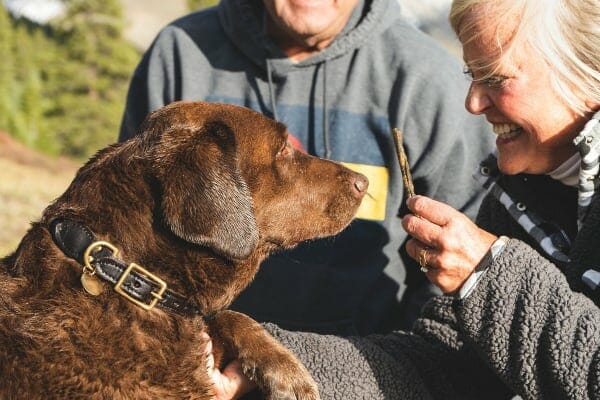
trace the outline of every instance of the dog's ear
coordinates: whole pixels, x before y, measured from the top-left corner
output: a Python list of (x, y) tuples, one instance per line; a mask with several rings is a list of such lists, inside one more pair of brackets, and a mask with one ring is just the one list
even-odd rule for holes
[[(187, 128), (177, 129), (170, 133), (170, 140), (161, 142), (161, 149), (163, 165), (162, 182), (162, 207), (166, 222), (172, 232), (186, 241), (205, 246), (228, 258), (243, 259), (249, 256), (258, 243), (258, 230), (253, 211), (251, 195), (238, 167), (235, 136), (229, 127), (221, 123), (210, 123), (204, 125), (199, 131), (191, 132)], [(177, 151), (173, 154), (167, 149), (176, 147)]]

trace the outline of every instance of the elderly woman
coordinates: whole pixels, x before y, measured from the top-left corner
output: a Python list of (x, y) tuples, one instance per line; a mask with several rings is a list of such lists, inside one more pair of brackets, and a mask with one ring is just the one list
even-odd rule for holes
[(270, 325), (269, 330), (299, 355), (318, 381), (323, 399), (397, 399), (404, 398), (483, 399), (510, 398), (516, 394), (526, 399), (600, 399), (600, 195), (599, 191), (600, 132), (600, 0), (454, 0), (449, 19), (462, 44), (466, 73), (472, 80), (465, 106), (470, 113), (485, 115), (497, 136), (497, 151), (482, 163), (477, 175), (488, 191), (477, 218), (477, 225), (449, 206), (419, 195), (406, 203), (413, 214), (404, 217), (403, 226), (413, 238), (406, 246), (410, 255), (418, 260), (425, 275), (446, 294), (429, 302), (411, 331), (363, 338), (344, 338), (287, 332)]

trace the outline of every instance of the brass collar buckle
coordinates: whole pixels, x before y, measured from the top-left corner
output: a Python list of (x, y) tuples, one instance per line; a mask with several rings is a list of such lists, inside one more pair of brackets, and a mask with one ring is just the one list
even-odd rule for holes
[[(102, 284), (98, 278), (99, 275), (106, 280), (114, 282), (115, 278), (119, 277), (114, 287), (116, 292), (128, 300), (147, 311), (153, 309), (160, 300), (163, 300), (163, 295), (167, 289), (167, 283), (138, 264), (131, 263), (119, 276), (115, 277), (115, 273), (102, 272), (102, 268), (108, 266), (119, 267), (121, 263), (107, 264), (96, 264), (96, 267), (92, 266), (93, 259), (92, 252), (100, 251), (103, 247), (107, 248), (111, 251), (114, 258), (118, 257), (118, 250), (115, 246), (108, 242), (102, 241), (97, 241), (90, 244), (86, 249), (83, 256), (84, 265), (81, 279), (84, 289), (89, 293), (96, 296), (102, 292)], [(143, 279), (159, 287), (157, 291), (151, 291), (150, 294), (153, 297), (149, 303), (137, 299), (129, 293), (135, 293), (135, 289), (128, 289), (125, 283), (129, 277), (133, 277), (133, 281)]]
[[(114, 290), (122, 296), (145, 310), (150, 310), (154, 308), (158, 301), (163, 300), (162, 294), (167, 290), (167, 283), (144, 268), (132, 262), (123, 273), (114, 287)], [(136, 299), (128, 294), (123, 288), (123, 284), (132, 271), (136, 271), (143, 275), (150, 280), (159, 286), (158, 292), (152, 291), (150, 294), (154, 297), (149, 303), (145, 303)]]

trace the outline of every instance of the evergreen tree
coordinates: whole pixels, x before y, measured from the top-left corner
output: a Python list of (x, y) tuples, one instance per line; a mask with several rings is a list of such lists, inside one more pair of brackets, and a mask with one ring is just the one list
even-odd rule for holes
[(0, 63), (0, 129), (10, 131), (11, 125), (11, 114), (15, 108), (11, 94), (15, 89), (14, 85), (15, 81), (15, 68), (13, 56), (13, 47), (14, 39), (13, 34), (14, 28), (11, 20), (4, 6), (0, 6), (0, 60), (2, 60)]
[(6, 11), (5, 7), (0, 7), (0, 71), (0, 127), (27, 144), (47, 152), (85, 158), (107, 144), (116, 140), (123, 110), (128, 82), (140, 55), (123, 37), (124, 20), (119, 0), (64, 0), (68, 10), (65, 16), (46, 26), (40, 26), (23, 19), (15, 20)]
[(58, 86), (47, 88), (56, 101), (50, 114), (56, 116), (51, 124), (65, 150), (76, 156), (86, 156), (103, 146), (116, 140), (129, 79), (140, 56), (131, 45), (125, 43), (122, 36), (124, 21), (119, 0), (68, 0), (67, 4), (68, 14), (55, 25), (60, 32), (61, 49), (65, 51), (65, 58), (69, 63), (53, 69)]
[(29, 29), (32, 27), (24, 22), (16, 25), (14, 54), (13, 61), (19, 67), (15, 71), (15, 84), (13, 88), (14, 97), (17, 101), (15, 105), (13, 131), (20, 140), (32, 147), (38, 147), (40, 138), (40, 127), (42, 123), (43, 114), (41, 74), (40, 63), (38, 59), (39, 51), (46, 42), (40, 29)]

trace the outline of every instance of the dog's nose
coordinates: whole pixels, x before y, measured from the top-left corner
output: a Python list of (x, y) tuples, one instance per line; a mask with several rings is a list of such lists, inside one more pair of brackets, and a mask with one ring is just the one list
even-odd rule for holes
[(368, 180), (364, 175), (360, 174), (356, 174), (353, 180), (353, 185), (357, 195), (361, 198), (364, 196), (367, 191), (369, 185), (369, 181)]

